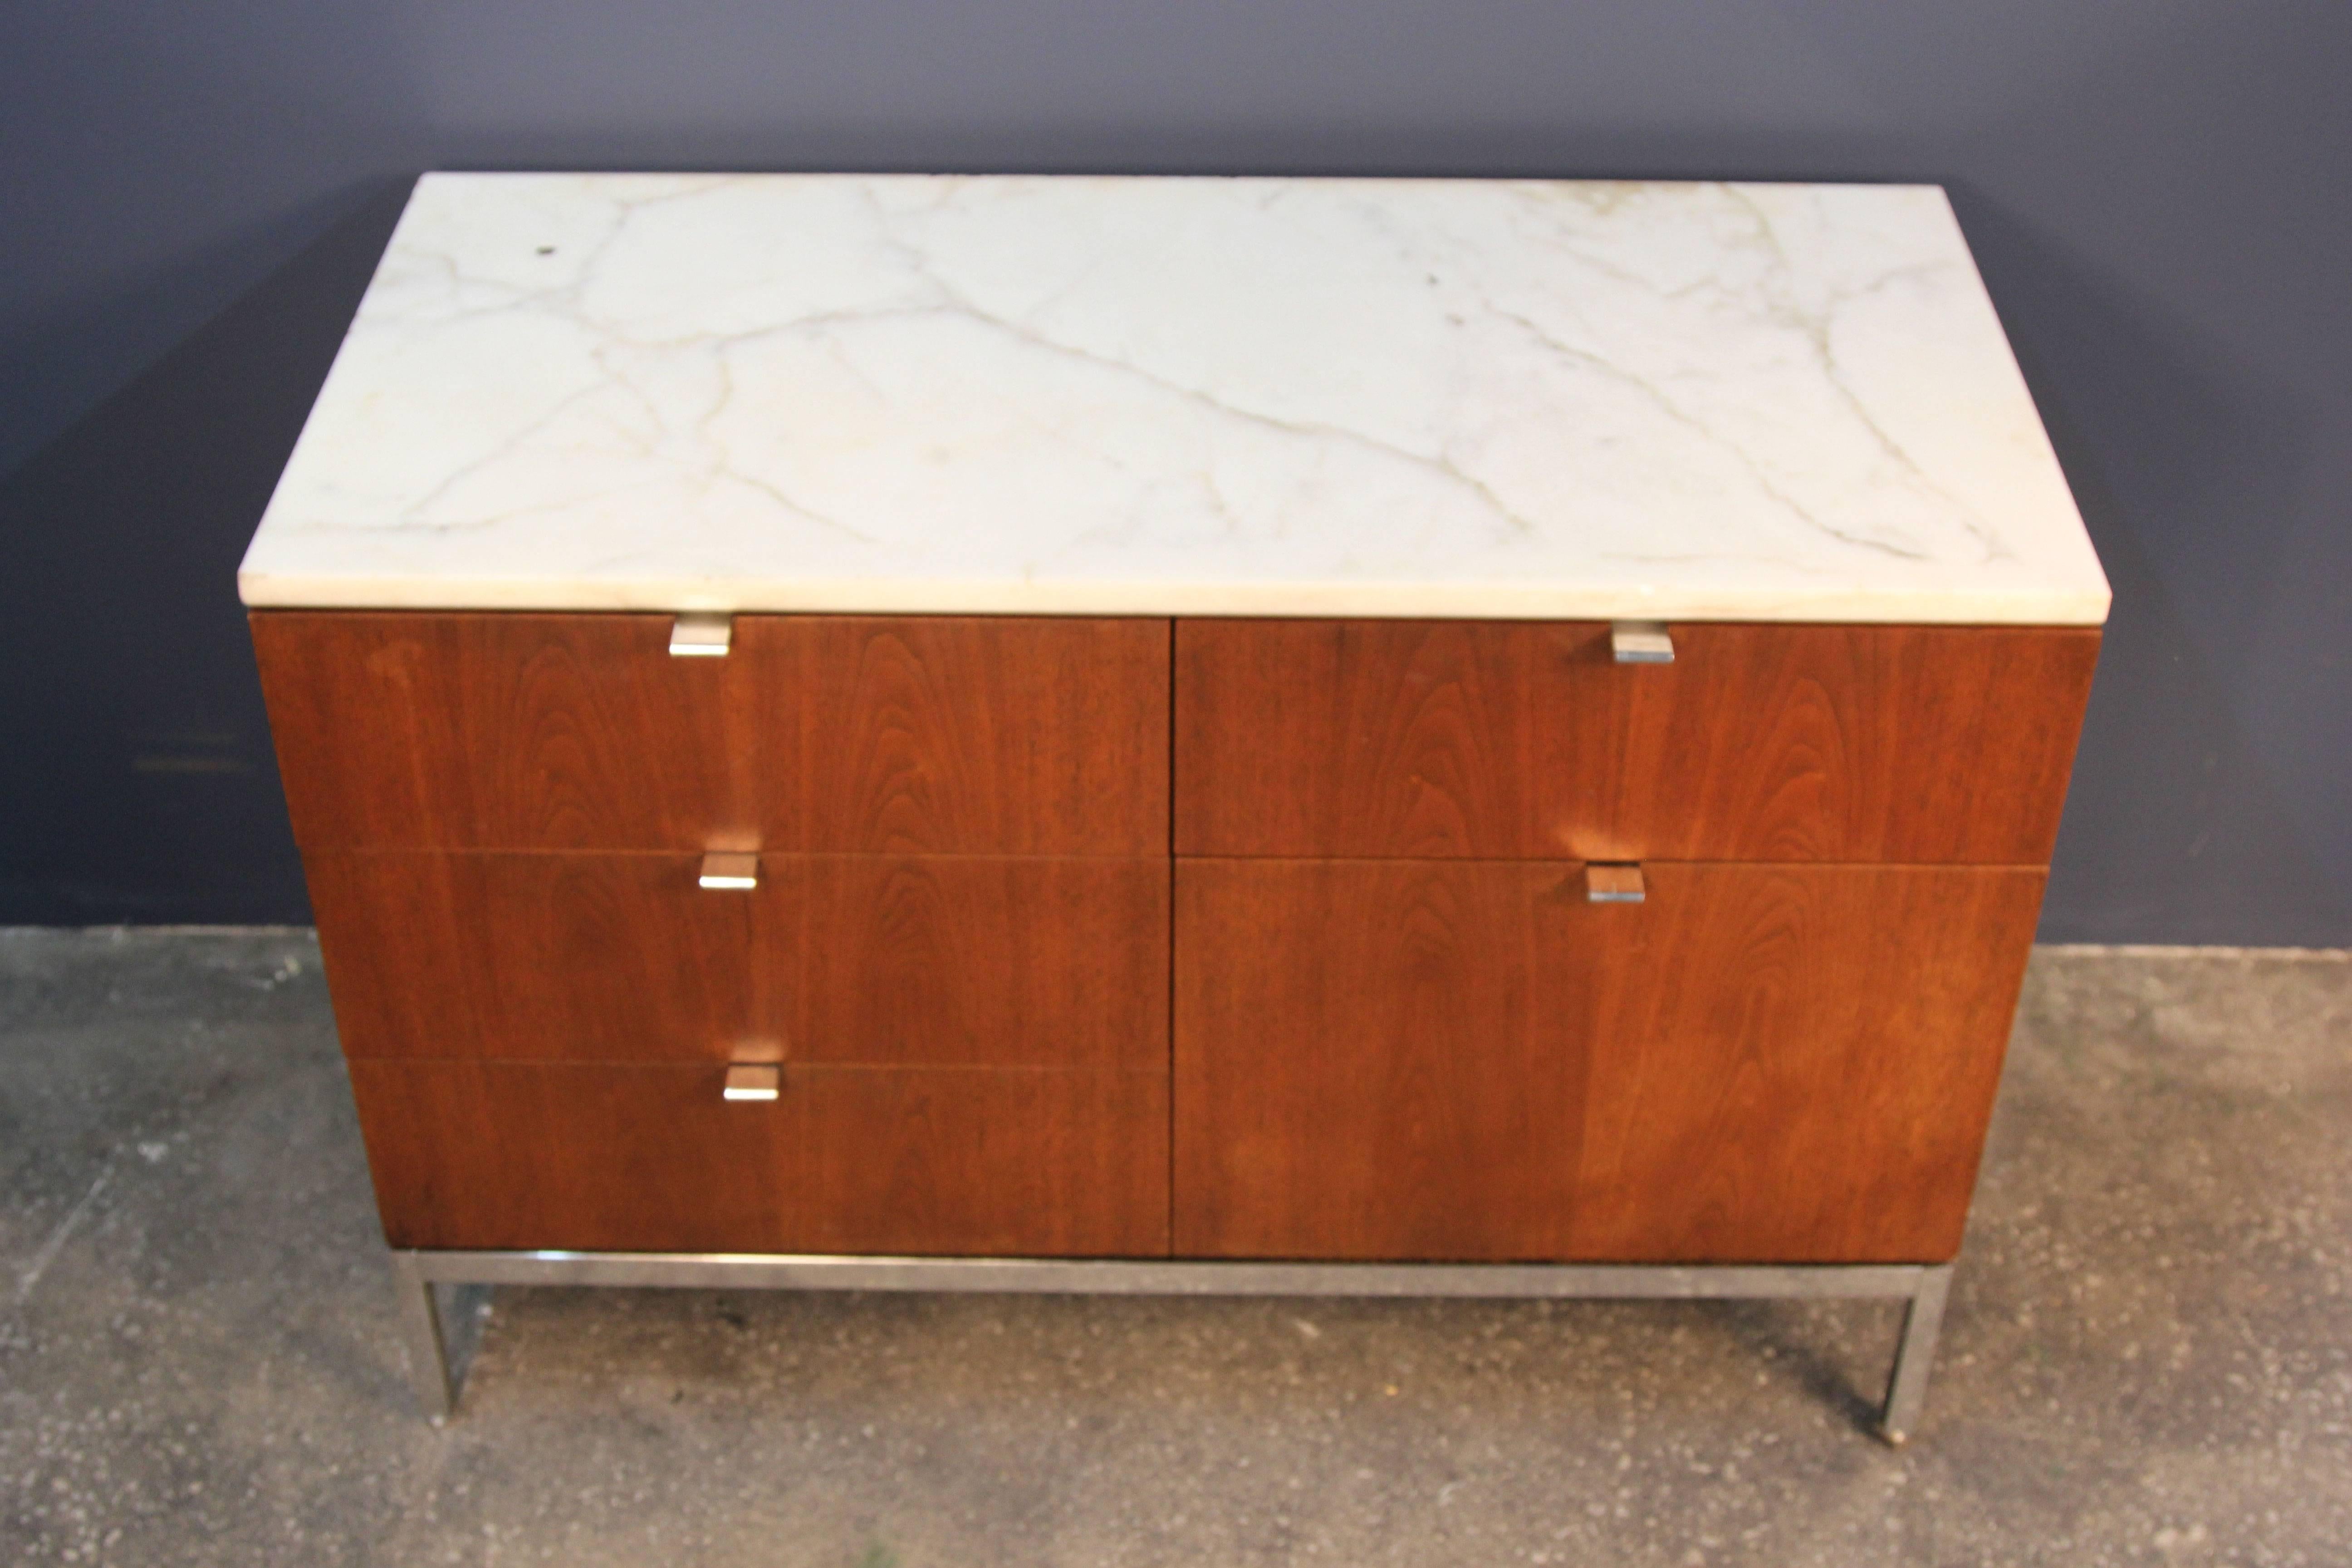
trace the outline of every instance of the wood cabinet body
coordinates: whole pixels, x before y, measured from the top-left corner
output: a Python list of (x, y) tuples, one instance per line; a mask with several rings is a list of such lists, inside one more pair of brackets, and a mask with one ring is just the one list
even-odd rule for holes
[[(2098, 639), (2089, 628), (1705, 625), (1675, 627), (1675, 664), (1616, 664), (1605, 624), (742, 615), (725, 658), (672, 658), (667, 616), (283, 610), (252, 616), (265, 686), (388, 1237), (399, 1247), (1224, 1258), (1941, 1262), (1957, 1249)], [(1591, 861), (1642, 863), (1643, 903), (1590, 902)], [(775, 1100), (723, 1100), (730, 1063), (781, 1068)], [(758, 855), (756, 887), (699, 887), (707, 852)]]

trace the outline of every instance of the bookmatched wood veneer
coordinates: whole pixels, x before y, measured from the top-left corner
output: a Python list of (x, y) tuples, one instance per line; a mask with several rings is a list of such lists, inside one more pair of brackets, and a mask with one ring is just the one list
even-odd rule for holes
[(1181, 856), (1423, 857), (2046, 864), (2054, 836), (2100, 635), (2088, 628), (1675, 624), (1672, 665), (1617, 665), (1605, 623), (1185, 620), (1176, 631), (1174, 845)]
[[(1617, 666), (1603, 625), (740, 616), (726, 658), (671, 658), (666, 616), (264, 612), (252, 624), (389, 1236), (410, 1246), (1206, 1257), (1829, 1262), (1943, 1260), (1957, 1249), (2098, 637), (2089, 629), (1676, 625), (1673, 666)], [(1583, 860), (1643, 861), (1645, 903), (1587, 902)], [(730, 1105), (718, 1092), (729, 1061), (783, 1064), (777, 1102)], [(699, 854), (761, 850), (755, 889), (698, 888)]]

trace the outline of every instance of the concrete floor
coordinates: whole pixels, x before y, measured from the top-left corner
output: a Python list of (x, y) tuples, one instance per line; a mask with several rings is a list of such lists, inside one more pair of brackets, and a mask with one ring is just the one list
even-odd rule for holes
[(1890, 1451), (1859, 1430), (1884, 1376), (1897, 1309), (1883, 1304), (1330, 1303), (509, 1290), (498, 1295), (457, 1421), (437, 1431), (417, 1418), (402, 1375), (381, 1245), (313, 944), (307, 932), (11, 932), (0, 950), (0, 1562), (100, 1563), (664, 1563), (876, 1568), (984, 1563), (2347, 1563), (2352, 1552), (2352, 967), (2341, 955), (2043, 952), (2033, 968), (1926, 1420), (1912, 1447)]

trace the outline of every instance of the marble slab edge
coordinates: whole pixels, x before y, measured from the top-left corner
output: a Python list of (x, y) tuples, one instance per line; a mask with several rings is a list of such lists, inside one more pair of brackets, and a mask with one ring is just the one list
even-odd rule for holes
[(454, 580), (445, 575), (301, 576), (247, 572), (239, 574), (240, 598), (248, 608), (438, 611), (966, 615), (1541, 620), (1654, 619), (1670, 621), (2097, 626), (2107, 619), (2109, 594), (2009, 588), (1996, 593), (1808, 590), (1787, 595), (1678, 587), (1669, 593), (1494, 584), (1148, 584), (894, 580), (761, 584), (739, 580), (637, 578), (610, 581), (527, 578)]

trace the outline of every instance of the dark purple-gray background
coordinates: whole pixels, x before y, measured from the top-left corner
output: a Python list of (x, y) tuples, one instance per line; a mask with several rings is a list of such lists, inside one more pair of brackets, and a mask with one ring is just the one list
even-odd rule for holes
[(1622, 0), (1608, 5), (1356, 0), (1144, 5), (1139, 0), (875, 0), (826, 6), (729, 0), (413, 3), (278, 0), (176, 6), (87, 0), (6, 6), (0, 33), (0, 922), (296, 921), (307, 917), (232, 574), (413, 174), (428, 167), (1332, 173), (1937, 181), (1950, 188), (2117, 594), (2043, 921), (2046, 940), (2330, 944), (2352, 942), (2352, 5), (2237, 0), (1981, 0), (1932, 6), (1865, 0)]

